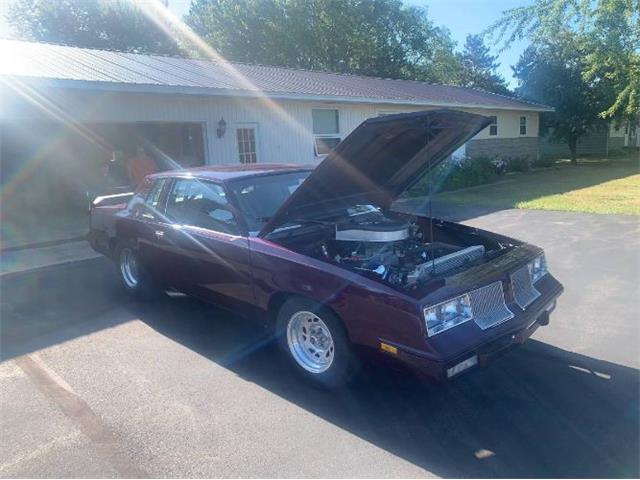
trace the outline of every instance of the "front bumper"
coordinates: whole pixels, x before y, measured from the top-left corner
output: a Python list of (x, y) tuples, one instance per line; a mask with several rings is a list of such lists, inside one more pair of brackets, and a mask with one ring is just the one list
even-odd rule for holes
[(500, 328), (501, 332), (491, 338), (449, 358), (437, 359), (430, 358), (418, 350), (381, 339), (381, 343), (387, 343), (396, 347), (396, 352), (393, 356), (420, 376), (428, 379), (440, 381), (447, 381), (469, 370), (486, 365), (496, 358), (504, 355), (525, 342), (539, 327), (548, 325), (551, 314), (556, 306), (557, 299), (564, 290), (559, 283), (559, 287), (551, 294), (547, 294), (524, 312), (519, 315), (518, 321), (513, 324), (513, 328)]

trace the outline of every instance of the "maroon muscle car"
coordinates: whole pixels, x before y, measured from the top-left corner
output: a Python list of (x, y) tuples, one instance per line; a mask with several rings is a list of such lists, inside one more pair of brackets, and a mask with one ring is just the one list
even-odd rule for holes
[(155, 290), (174, 289), (260, 319), (272, 326), (294, 369), (322, 387), (336, 387), (350, 378), (360, 352), (387, 356), (433, 378), (446, 380), (522, 343), (541, 325), (547, 325), (563, 286), (549, 274), (542, 249), (508, 237), (419, 214), (401, 213), (393, 209), (393, 202), (422, 176), (433, 172), (457, 148), (489, 124), (487, 117), (449, 110), (438, 110), (368, 119), (333, 150), (315, 169), (299, 165), (270, 164), (220, 165), (150, 175), (134, 194), (97, 198), (92, 207), (90, 240), (93, 248), (115, 260), (124, 287), (133, 294), (147, 294)]

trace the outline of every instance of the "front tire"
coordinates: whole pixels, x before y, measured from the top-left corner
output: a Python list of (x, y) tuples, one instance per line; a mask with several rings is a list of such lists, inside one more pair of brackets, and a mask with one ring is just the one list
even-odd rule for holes
[(355, 372), (357, 362), (343, 324), (333, 312), (307, 299), (293, 297), (285, 302), (278, 313), (276, 326), (279, 346), (294, 368), (304, 379), (309, 381), (315, 386), (326, 389), (333, 389), (338, 388), (348, 382)]
[(120, 281), (125, 291), (132, 296), (141, 299), (146, 299), (156, 296), (160, 290), (141, 262), (136, 247), (131, 243), (125, 243), (116, 250), (116, 261)]

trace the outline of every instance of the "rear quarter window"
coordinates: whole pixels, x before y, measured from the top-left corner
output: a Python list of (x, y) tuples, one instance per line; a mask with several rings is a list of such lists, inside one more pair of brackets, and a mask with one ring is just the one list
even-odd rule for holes
[(154, 181), (153, 185), (145, 196), (145, 204), (152, 208), (157, 208), (161, 198), (164, 187), (169, 179), (167, 178), (161, 178)]
[(152, 211), (156, 210), (161, 199), (164, 187), (170, 179), (169, 178), (153, 179), (146, 178), (136, 191), (128, 206), (131, 209), (139, 209), (144, 206), (149, 207), (148, 209)]

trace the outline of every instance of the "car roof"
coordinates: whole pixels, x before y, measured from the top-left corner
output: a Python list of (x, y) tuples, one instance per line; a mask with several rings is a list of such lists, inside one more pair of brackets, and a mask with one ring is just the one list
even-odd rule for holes
[(303, 171), (311, 171), (316, 166), (301, 164), (260, 163), (244, 164), (234, 163), (236, 164), (220, 164), (176, 170), (172, 170), (154, 174), (150, 176), (151, 178), (174, 177), (191, 177), (205, 179), (220, 182), (224, 182), (238, 179), (265, 175)]

